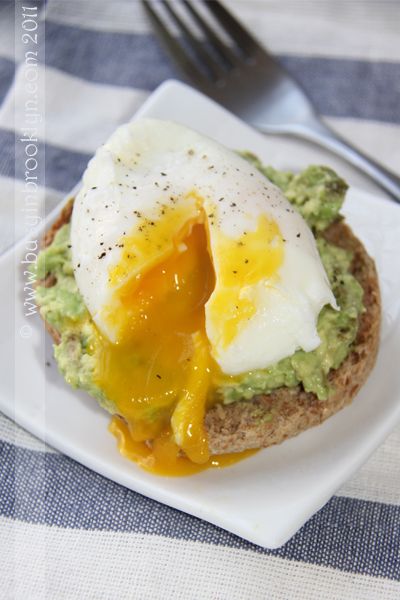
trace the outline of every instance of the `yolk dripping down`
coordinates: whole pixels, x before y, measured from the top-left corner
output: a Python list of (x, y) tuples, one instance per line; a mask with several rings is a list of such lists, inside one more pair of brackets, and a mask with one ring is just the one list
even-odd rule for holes
[(207, 248), (206, 234), (202, 224), (194, 224), (184, 242), (186, 249), (176, 251), (161, 263), (152, 268), (137, 281), (126, 286), (119, 293), (120, 307), (128, 317), (122, 338), (117, 345), (101, 338), (101, 358), (99, 372), (99, 384), (107, 396), (111, 398), (126, 421), (133, 441), (138, 442), (157, 439), (172, 425), (174, 436), (185, 453), (194, 463), (205, 463), (209, 457), (207, 441), (203, 424), (211, 375), (216, 366), (211, 357), (205, 332), (204, 306), (214, 286), (214, 274)]
[[(146, 256), (148, 271), (140, 271), (117, 291), (118, 301), (106, 318), (119, 326), (119, 343), (112, 343), (99, 334), (98, 344), (100, 359), (97, 380), (98, 385), (115, 404), (124, 421), (115, 416), (110, 429), (118, 439), (121, 453), (133, 459), (144, 468), (162, 474), (187, 474), (208, 467), (230, 464), (249, 454), (210, 458), (204, 422), (207, 405), (212, 402), (213, 388), (225, 377), (212, 357), (205, 329), (204, 306), (215, 287), (216, 279), (210, 256), (205, 225), (201, 222), (203, 215), (200, 210), (197, 216), (179, 215), (181, 227), (174, 239), (173, 250), (165, 251), (170, 245), (171, 218), (146, 223), (147, 235), (124, 237), (123, 261), (109, 274), (113, 283), (124, 277), (129, 268), (135, 272), (135, 263), (140, 266), (142, 255)], [(215, 322), (220, 323), (223, 343), (228, 344), (236, 335), (242, 322), (250, 318), (255, 312), (254, 300), (245, 294), (248, 285), (275, 275), (282, 261), (283, 252), (279, 227), (265, 217), (261, 217), (256, 231), (246, 233), (234, 240), (219, 233), (217, 239), (219, 262), (219, 288), (213, 299), (211, 310)]]
[(194, 474), (209, 468), (219, 468), (232, 465), (256, 453), (259, 450), (248, 450), (238, 453), (212, 455), (206, 462), (201, 464), (193, 462), (181, 454), (180, 449), (173, 440), (170, 430), (166, 429), (159, 437), (155, 439), (151, 447), (144, 442), (135, 442), (130, 434), (127, 424), (119, 416), (113, 416), (109, 428), (110, 432), (116, 437), (120, 453), (125, 457), (137, 463), (140, 467), (157, 475), (172, 476), (182, 476)]

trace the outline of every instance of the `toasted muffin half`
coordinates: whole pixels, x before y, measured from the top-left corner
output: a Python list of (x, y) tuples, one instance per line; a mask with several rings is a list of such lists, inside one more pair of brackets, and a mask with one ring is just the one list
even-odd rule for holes
[[(363, 301), (365, 309), (360, 318), (357, 336), (350, 352), (338, 369), (329, 371), (329, 381), (332, 391), (327, 400), (319, 400), (315, 394), (307, 392), (300, 386), (290, 388), (282, 387), (266, 394), (259, 394), (250, 399), (236, 401), (230, 404), (215, 403), (206, 413), (205, 422), (211, 454), (234, 453), (249, 449), (264, 448), (281, 442), (300, 433), (305, 430), (320, 423), (350, 403), (366, 380), (375, 363), (379, 344), (381, 313), (381, 304), (378, 278), (374, 262), (367, 253), (363, 245), (341, 218), (326, 229), (323, 234), (327, 241), (341, 248), (352, 251), (353, 257), (351, 272), (365, 291)], [(70, 221), (73, 207), (73, 199), (67, 203), (56, 220), (43, 237), (42, 248), (50, 245), (59, 229)], [(56, 283), (56, 276), (49, 271), (45, 279), (38, 282), (41, 286), (50, 287)], [(46, 326), (56, 345), (61, 341), (60, 333), (46, 321)]]

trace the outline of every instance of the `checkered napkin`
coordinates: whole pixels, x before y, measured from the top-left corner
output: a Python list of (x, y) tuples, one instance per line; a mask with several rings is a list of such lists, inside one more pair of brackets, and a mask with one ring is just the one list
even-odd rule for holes
[[(266, 551), (214, 526), (146, 498), (109, 481), (50, 448), (0, 415), (0, 599), (219, 599), (400, 599), (400, 428), (396, 429), (365, 465), (283, 548)], [(20, 161), (21, 137), (29, 109), (37, 131), (38, 168), (33, 169), (35, 156), (29, 164), (37, 179), (42, 214), (49, 212), (78, 181), (92, 153), (120, 123), (127, 122), (158, 83), (177, 75), (155, 38), (137, 0), (0, 0), (0, 251), (5, 250), (26, 232), (26, 217), (23, 213), (26, 175)], [(400, 170), (400, 4), (394, 1), (351, 0), (339, 3), (335, 0), (231, 0), (232, 9), (302, 83), (320, 111), (335, 129), (394, 170)], [(366, 189), (375, 189), (344, 163), (310, 147), (310, 161), (329, 162), (353, 183)], [(27, 79), (26, 50), (38, 52), (31, 56), (31, 81)], [(36, 103), (26, 106), (27, 98), (33, 99), (35, 81), (37, 86)]]

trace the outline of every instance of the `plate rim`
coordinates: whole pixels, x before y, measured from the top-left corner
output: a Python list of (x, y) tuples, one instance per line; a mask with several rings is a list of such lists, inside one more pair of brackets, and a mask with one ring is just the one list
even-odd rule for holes
[[(255, 535), (244, 534), (242, 527), (234, 528), (231, 522), (221, 523), (221, 515), (213, 518), (207, 511), (191, 510), (187, 499), (177, 498), (161, 499), (156, 483), (149, 493), (149, 485), (140, 483), (134, 488), (127, 482), (122, 482), (112, 474), (112, 466), (110, 466), (110, 473), (103, 463), (96, 468), (82, 460), (82, 454), (78, 451), (71, 451), (71, 447), (67, 447), (59, 443), (57, 436), (53, 437), (52, 432), (46, 432), (44, 436), (40, 430), (33, 430), (28, 420), (18, 417), (17, 423), (38, 437), (85, 466), (118, 483), (165, 504), (169, 505), (199, 517), (261, 546), (269, 548), (278, 548), (294, 535), (298, 530), (335, 492), (328, 488), (324, 498), (319, 497), (313, 509), (306, 511), (307, 513), (297, 525), (289, 524), (284, 532), (282, 527), (280, 534), (271, 535), (266, 543), (264, 535), (262, 540)], [(71, 191), (62, 199), (33, 232), (30, 232), (0, 256), (0, 269), (19, 254), (27, 240), (33, 235), (39, 236), (57, 217), (61, 208), (79, 189), (82, 182), (78, 182)], [(204, 97), (209, 103), (218, 106), (215, 102), (205, 97), (185, 84), (174, 80), (168, 80), (162, 84), (153, 92), (133, 117), (138, 118), (147, 113), (166, 91), (175, 89), (178, 93), (183, 88), (193, 93)], [(374, 444), (370, 444), (368, 455), (363, 455), (344, 477), (339, 477), (340, 481), (332, 487), (336, 488), (350, 477), (368, 458), (390, 432), (396, 423), (382, 427), (376, 437)], [(14, 419), (13, 411), (5, 410), (0, 396), (0, 404), (4, 413)], [(384, 201), (393, 206), (392, 202), (383, 196), (378, 202)], [(397, 417), (400, 421), (400, 407)], [(230, 114), (227, 110), (220, 107), (226, 113)], [(78, 393), (71, 389), (72, 394)], [(298, 516), (294, 521), (299, 522)], [(361, 191), (364, 196), (367, 192)], [(157, 481), (157, 477), (151, 476)]]

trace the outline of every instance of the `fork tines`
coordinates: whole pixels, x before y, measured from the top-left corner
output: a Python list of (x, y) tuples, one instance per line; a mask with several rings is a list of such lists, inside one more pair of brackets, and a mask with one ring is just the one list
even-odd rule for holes
[(213, 83), (223, 80), (224, 74), (240, 67), (242, 62), (252, 58), (261, 49), (258, 43), (246, 30), (226, 9), (218, 0), (198, 0), (190, 2), (186, 0), (143, 0), (155, 28), (175, 60), (181, 68), (191, 79), (196, 78), (204, 85), (205, 79), (209, 83)]

